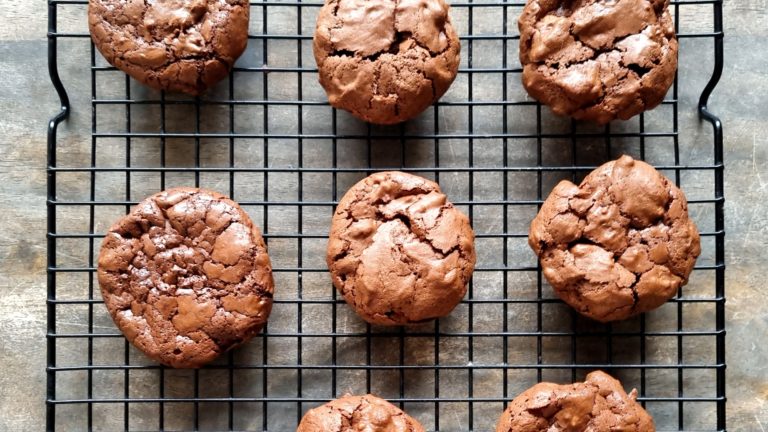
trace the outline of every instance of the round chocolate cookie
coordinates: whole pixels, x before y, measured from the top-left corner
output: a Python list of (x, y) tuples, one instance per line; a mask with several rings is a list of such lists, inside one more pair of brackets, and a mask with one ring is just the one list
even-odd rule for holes
[(474, 234), (467, 217), (449, 202), (436, 183), (420, 177), (400, 172), (380, 172), (363, 179), (351, 188), (341, 200), (333, 216), (327, 254), (327, 261), (334, 285), (353, 309), (369, 323), (381, 325), (403, 325), (417, 323), (441, 317), (451, 312), (464, 296), (475, 265)]
[(402, 432), (424, 432), (425, 430), (420, 423), (392, 404), (375, 396), (369, 394), (364, 396), (345, 396), (308, 411), (301, 420), (296, 432), (357, 432), (361, 431)]
[(248, 0), (157, 0), (148, 2), (143, 0), (89, 0), (88, 16), (90, 32), (95, 45), (108, 62), (144, 84), (156, 89), (198, 95), (227, 76), (234, 63), (246, 48), (249, 17)]
[(637, 394), (635, 389), (628, 395), (624, 390), (620, 382), (603, 372), (596, 371), (587, 375), (585, 382), (561, 385), (546, 382), (537, 384), (521, 394), (512, 401), (499, 419), (495, 432), (544, 432), (555, 431), (586, 432), (590, 431), (601, 432), (615, 431), (632, 432), (655, 432), (654, 421), (636, 400)]
[(168, 366), (184, 368), (199, 367), (213, 360), (220, 354), (247, 341), (261, 330), (266, 323), (272, 307), (273, 285), (270, 262), (261, 234), (238, 204), (216, 192), (190, 188), (174, 188), (151, 196), (140, 203), (110, 228), (103, 242), (98, 261), (98, 278), (104, 301), (114, 321), (129, 341), (151, 358)]
[(528, 243), (539, 257), (544, 275), (561, 298), (583, 315), (602, 322), (619, 320), (657, 308), (673, 296), (682, 285), (686, 284), (700, 251), (700, 238), (696, 225), (689, 218), (686, 199), (681, 190), (647, 163), (623, 156), (617, 160), (609, 162), (594, 170), (577, 186), (568, 181), (560, 182), (546, 200), (530, 227)]
[(667, 9), (669, 0), (529, 0), (519, 19), (520, 41), (520, 57), (523, 68), (522, 79), (523, 85), (531, 96), (552, 108), (555, 113), (604, 124), (618, 118), (624, 120), (659, 105), (673, 82), (677, 65), (678, 44), (672, 19)]
[(314, 53), (319, 71), (319, 78), (332, 106), (346, 110), (362, 120), (378, 124), (393, 124), (414, 118), (442, 96), (456, 77), (459, 63), (460, 42), (451, 24), (448, 5), (442, 0), (327, 0), (319, 13), (314, 39)]

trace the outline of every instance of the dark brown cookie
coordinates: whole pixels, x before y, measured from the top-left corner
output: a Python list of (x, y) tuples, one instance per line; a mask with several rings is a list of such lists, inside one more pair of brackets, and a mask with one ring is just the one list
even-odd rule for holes
[(425, 430), (420, 423), (392, 404), (375, 396), (369, 394), (364, 396), (345, 396), (308, 411), (301, 420), (296, 432), (357, 432), (361, 431), (372, 432), (424, 432)]
[(110, 228), (103, 242), (98, 261), (98, 278), (105, 303), (116, 324), (129, 341), (151, 358), (166, 365), (183, 368), (202, 366), (226, 351), (247, 341), (263, 328), (271, 311), (273, 288), (270, 262), (261, 234), (238, 204), (215, 192), (191, 188), (174, 188), (151, 196), (140, 203)]
[(604, 124), (618, 118), (624, 120), (660, 104), (671, 85), (677, 68), (678, 45), (672, 19), (667, 8), (670, 0), (529, 0), (519, 19), (520, 39), (520, 57), (523, 67), (522, 82), (531, 96), (552, 108), (555, 113)]
[(624, 390), (620, 382), (600, 370), (588, 374), (585, 382), (562, 385), (550, 383), (540, 383), (527, 390), (513, 400), (501, 416), (497, 425), (496, 432), (542, 432), (557, 431), (580, 432), (607, 432), (612, 431), (635, 432), (655, 432), (654, 421), (636, 400), (637, 394), (635, 389), (628, 395)]
[(246, 49), (249, 17), (249, 6), (247, 0), (159, 0), (148, 2), (144, 0), (89, 0), (88, 16), (90, 32), (95, 45), (108, 62), (142, 83), (156, 89), (197, 95), (227, 76), (236, 60)]
[(314, 53), (319, 71), (319, 78), (332, 106), (346, 110), (362, 120), (379, 124), (393, 124), (414, 118), (443, 95), (455, 78), (458, 70), (460, 46), (459, 40), (451, 24), (448, 5), (442, 0), (327, 0), (319, 14), (314, 39)]
[(474, 234), (467, 217), (449, 202), (436, 183), (420, 177), (400, 172), (380, 172), (363, 179), (351, 188), (341, 200), (333, 216), (327, 254), (327, 261), (334, 284), (350, 306), (366, 321), (380, 325), (403, 325), (426, 321), (447, 315), (464, 297), (475, 263)]
[(619, 320), (657, 308), (673, 296), (682, 285), (686, 284), (700, 251), (700, 237), (695, 224), (689, 218), (686, 198), (680, 189), (651, 166), (623, 155), (617, 160), (606, 163), (592, 172), (577, 186), (568, 181), (560, 182), (546, 200), (530, 227), (529, 244), (539, 257), (544, 275), (561, 298), (583, 315), (602, 322)]

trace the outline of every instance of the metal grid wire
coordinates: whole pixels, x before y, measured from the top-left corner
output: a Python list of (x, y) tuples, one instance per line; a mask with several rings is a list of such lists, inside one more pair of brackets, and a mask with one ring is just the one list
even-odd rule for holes
[[(723, 67), (721, 0), (678, 0), (671, 3), (680, 42), (680, 67), (675, 85), (661, 107), (629, 121), (600, 128), (556, 117), (526, 95), (521, 86), (516, 20), (525, 2), (490, 0), (453, 2), (452, 17), (463, 42), (459, 77), (444, 98), (415, 121), (389, 128), (367, 125), (329, 107), (317, 80), (310, 46), (319, 1), (251, 1), (250, 46), (229, 78), (200, 99), (148, 91), (105, 63), (87, 37), (86, 0), (49, 0), (49, 56), (51, 77), (62, 101), (62, 111), (50, 121), (48, 149), (48, 343), (47, 429), (52, 430), (294, 430), (305, 410), (347, 393), (373, 392), (400, 405), (432, 431), (490, 431), (508, 401), (539, 380), (570, 382), (595, 369), (604, 369), (639, 391), (639, 399), (654, 416), (659, 430), (725, 430), (723, 147), (720, 121), (705, 108)], [(106, 314), (95, 278), (95, 261), (105, 229), (133, 204), (159, 189), (190, 184), (220, 191), (239, 201), (265, 232), (276, 278), (275, 306), (265, 333), (202, 370), (173, 370), (153, 364), (127, 343)], [(689, 196), (691, 213), (702, 231), (702, 255), (688, 285), (660, 310), (624, 322), (602, 325), (579, 317), (554, 296), (526, 243), (528, 224), (555, 183), (564, 178), (579, 180), (591, 169), (625, 152), (650, 162), (676, 181)], [(362, 323), (338, 297), (325, 271), (324, 251), (331, 214), (338, 198), (356, 181), (372, 171), (399, 168), (438, 180), (452, 201), (471, 216), (477, 235), (478, 264), (467, 297), (447, 319), (408, 328), (377, 328)]]

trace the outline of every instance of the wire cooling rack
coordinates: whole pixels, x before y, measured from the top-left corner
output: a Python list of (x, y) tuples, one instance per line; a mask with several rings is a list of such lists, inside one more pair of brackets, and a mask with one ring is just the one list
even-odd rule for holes
[[(661, 106), (630, 121), (597, 127), (556, 117), (527, 96), (520, 85), (516, 20), (524, 1), (454, 1), (451, 15), (463, 42), (459, 76), (442, 101), (408, 124), (386, 128), (367, 125), (329, 107), (317, 79), (310, 45), (319, 1), (251, 1), (250, 45), (229, 78), (200, 99), (147, 91), (104, 62), (89, 41), (85, 0), (49, 0), (49, 68), (63, 108), (48, 125), (48, 228), (47, 429), (52, 430), (237, 430), (292, 431), (306, 410), (346, 393), (373, 392), (400, 405), (432, 431), (490, 431), (508, 401), (539, 380), (570, 382), (595, 369), (605, 369), (637, 392), (660, 430), (725, 430), (723, 145), (720, 121), (705, 108), (723, 66), (721, 0), (674, 0), (671, 5), (681, 45), (680, 66), (675, 85)], [(265, 233), (275, 271), (276, 301), (266, 332), (202, 370), (173, 370), (151, 363), (124, 340), (105, 311), (95, 278), (95, 260), (106, 228), (140, 199), (160, 189), (193, 184), (227, 193), (249, 212)], [(528, 224), (555, 183), (564, 178), (579, 180), (591, 169), (624, 153), (649, 161), (675, 180), (688, 194), (691, 213), (701, 230), (703, 251), (689, 284), (661, 309), (631, 320), (604, 326), (577, 316), (554, 296), (526, 243)], [(477, 235), (478, 264), (467, 297), (448, 318), (410, 328), (379, 328), (366, 325), (352, 313), (332, 288), (324, 263), (325, 242), (334, 205), (347, 188), (372, 171), (399, 168), (438, 180), (452, 201), (471, 216)]]

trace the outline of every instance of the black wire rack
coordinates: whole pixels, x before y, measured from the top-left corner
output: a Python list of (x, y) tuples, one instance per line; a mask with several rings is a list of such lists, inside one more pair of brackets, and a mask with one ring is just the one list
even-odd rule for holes
[[(723, 63), (722, 0), (679, 0), (670, 2), (680, 41), (680, 65), (674, 86), (661, 106), (630, 121), (599, 127), (558, 118), (524, 94), (519, 75), (517, 18), (525, 2), (489, 0), (452, 2), (452, 18), (463, 42), (459, 77), (443, 99), (413, 122), (389, 128), (370, 126), (330, 107), (318, 83), (311, 43), (319, 1), (251, 1), (250, 46), (228, 79), (200, 99), (148, 91), (103, 61), (87, 36), (86, 0), (48, 0), (49, 70), (63, 107), (49, 123), (48, 166), (47, 430), (237, 430), (292, 431), (305, 411), (342, 394), (372, 392), (400, 405), (432, 431), (490, 431), (508, 401), (537, 381), (576, 381), (592, 370), (604, 369), (635, 389), (660, 430), (725, 430), (725, 379), (723, 138), (720, 120), (707, 110), (707, 101), (721, 75)], [(105, 229), (137, 201), (163, 188), (190, 184), (218, 190), (239, 201), (263, 229), (274, 265), (277, 298), (266, 332), (202, 370), (173, 370), (151, 363), (125, 341), (106, 314), (95, 278), (95, 260)], [(624, 153), (649, 161), (676, 181), (689, 197), (691, 213), (702, 231), (702, 255), (688, 285), (659, 310), (624, 322), (602, 325), (579, 317), (554, 297), (526, 243), (528, 224), (555, 183), (564, 178), (579, 180), (591, 169)], [(338, 198), (358, 179), (383, 168), (410, 171), (439, 181), (451, 200), (471, 216), (477, 235), (478, 264), (467, 297), (448, 318), (410, 328), (379, 328), (366, 325), (354, 315), (335, 292), (325, 271), (324, 251), (331, 214)]]

